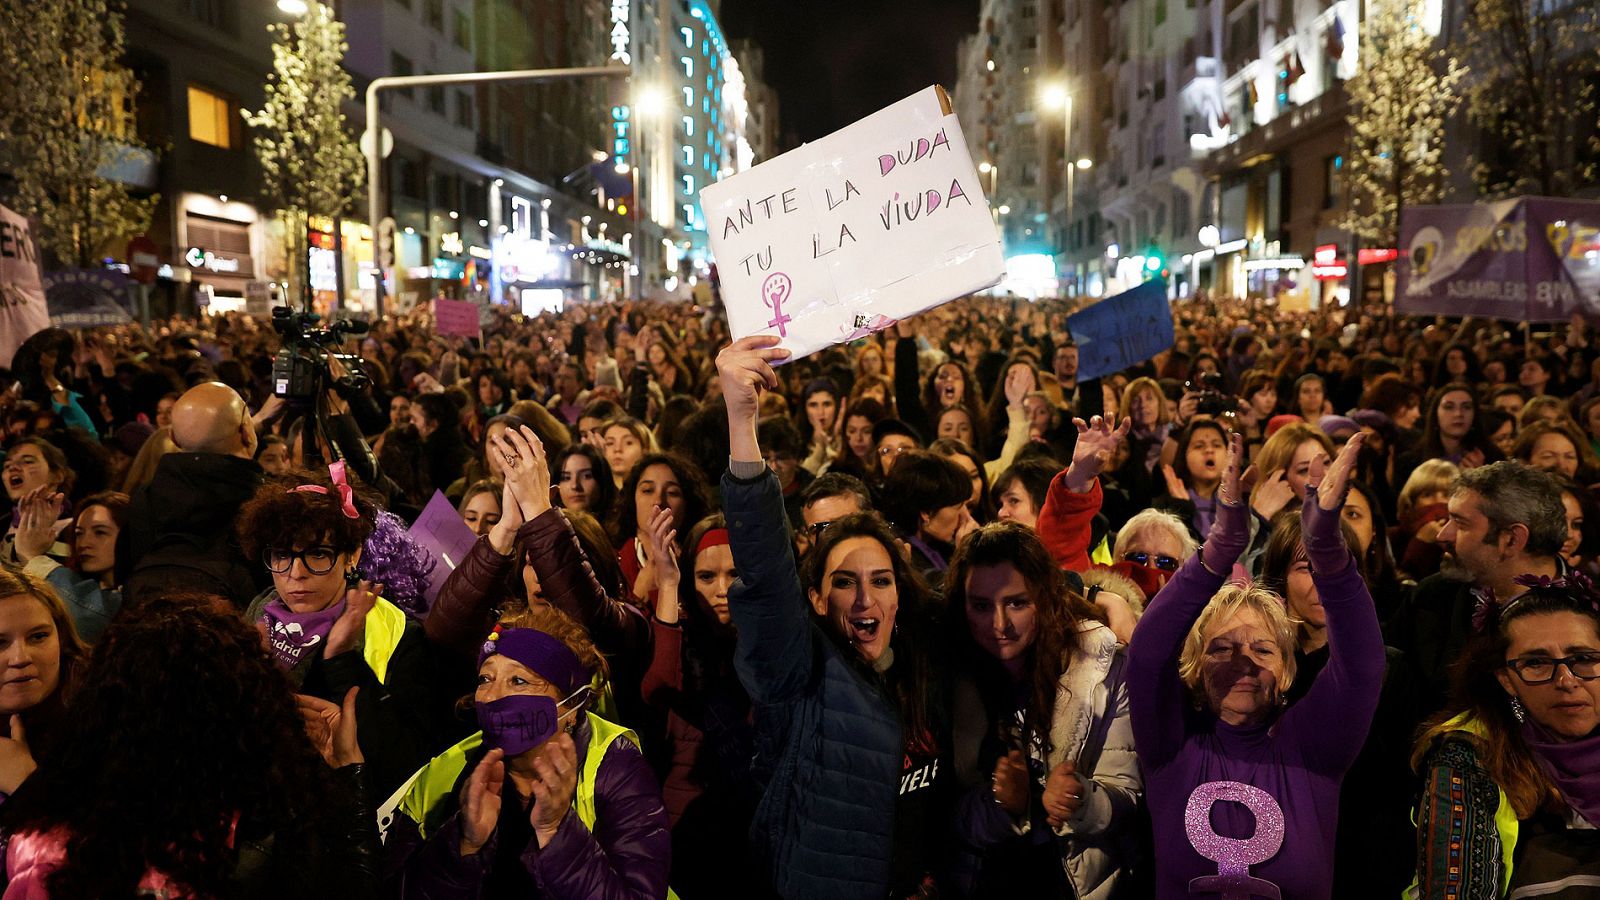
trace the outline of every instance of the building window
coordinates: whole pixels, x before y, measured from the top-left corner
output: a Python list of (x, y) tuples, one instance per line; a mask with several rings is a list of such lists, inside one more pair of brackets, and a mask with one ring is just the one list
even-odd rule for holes
[[(415, 74), (413, 64), (409, 58), (396, 52), (391, 51), (390, 58), (391, 73), (395, 76), (409, 76)], [(410, 88), (397, 89), (396, 91), (409, 99), (413, 96)]]
[(437, 115), (444, 116), (446, 112), (445, 90), (443, 86), (435, 85), (426, 88), (426, 103), (429, 110)]
[(413, 0), (392, 0), (397, 4), (407, 9), (413, 9)]
[(236, 105), (228, 99), (197, 85), (190, 85), (188, 89), (189, 135), (192, 140), (229, 150), (235, 146), (233, 129), (235, 121), (239, 118)]
[(444, 32), (444, 0), (424, 0), (424, 21), (428, 26), (437, 31)]
[(454, 37), (455, 43), (459, 48), (470, 51), (472, 47), (471, 40), (471, 33), (472, 27), (470, 17), (462, 10), (457, 9), (453, 11), (454, 29)]
[(1342, 170), (1343, 164), (1342, 154), (1326, 157), (1324, 167), (1324, 209), (1335, 209), (1344, 206), (1344, 178)]
[(237, 33), (236, 0), (187, 0), (188, 18), (193, 21), (231, 34)]
[(465, 128), (472, 128), (474, 123), (474, 100), (473, 95), (465, 91), (458, 91), (456, 105), (456, 125)]

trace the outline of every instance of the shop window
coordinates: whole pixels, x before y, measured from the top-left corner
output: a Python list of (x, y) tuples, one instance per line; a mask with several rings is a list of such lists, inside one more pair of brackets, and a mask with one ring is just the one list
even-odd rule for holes
[(1342, 155), (1334, 155), (1326, 158), (1324, 165), (1324, 209), (1334, 209), (1344, 206), (1344, 190), (1343, 159)]
[(207, 89), (196, 85), (189, 85), (188, 90), (189, 126), (190, 139), (225, 149), (231, 149), (235, 146), (234, 125), (239, 118), (236, 103)]

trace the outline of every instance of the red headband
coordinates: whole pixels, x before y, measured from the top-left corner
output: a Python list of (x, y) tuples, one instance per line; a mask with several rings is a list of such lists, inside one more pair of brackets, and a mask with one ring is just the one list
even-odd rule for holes
[(711, 547), (729, 545), (731, 540), (727, 528), (711, 528), (703, 535), (695, 548), (694, 553), (696, 555)]

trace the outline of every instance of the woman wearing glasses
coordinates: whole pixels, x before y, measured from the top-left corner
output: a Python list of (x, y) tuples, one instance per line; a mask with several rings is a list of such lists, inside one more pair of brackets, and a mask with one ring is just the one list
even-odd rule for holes
[(1520, 579), (1530, 590), (1500, 609), (1488, 607), (1456, 673), (1459, 703), (1424, 731), (1413, 759), (1426, 780), (1416, 816), (1419, 831), (1417, 880), (1409, 896), (1424, 898), (1497, 898), (1531, 896), (1561, 900), (1591, 896), (1600, 877), (1600, 844), (1594, 829), (1600, 825), (1600, 598), (1582, 575), (1561, 579)]
[(357, 688), (358, 740), (367, 753), (366, 776), (370, 796), (384, 799), (446, 743), (451, 697), (440, 679), (423, 629), (380, 595), (383, 587), (361, 577), (362, 548), (373, 527), (375, 508), (351, 489), (340, 464), (333, 465), (334, 477), (301, 471), (262, 487), (241, 510), (235, 526), (244, 551), (267, 565), (274, 585), (251, 602), (246, 615), (261, 628), (273, 657), (300, 692), (340, 704), (348, 692)]

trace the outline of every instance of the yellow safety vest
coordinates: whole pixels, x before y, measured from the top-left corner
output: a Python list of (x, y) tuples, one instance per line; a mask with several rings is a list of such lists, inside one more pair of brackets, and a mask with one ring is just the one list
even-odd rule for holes
[[(467, 764), (467, 757), (483, 743), (481, 730), (446, 750), (423, 767), (411, 780), (397, 809), (413, 821), (424, 839), (442, 823), (428, 819), (439, 810), (441, 802), (452, 794)], [(582, 771), (576, 787), (574, 806), (582, 823), (592, 832), (596, 817), (594, 791), (599, 767), (610, 745), (619, 738), (624, 738), (638, 746), (637, 736), (630, 730), (610, 722), (592, 713), (586, 713), (587, 719), (592, 733)]]
[(403, 611), (385, 599), (379, 597), (367, 617), (363, 637), (363, 658), (380, 683), (386, 683), (387, 667), (404, 635), (407, 620)]

